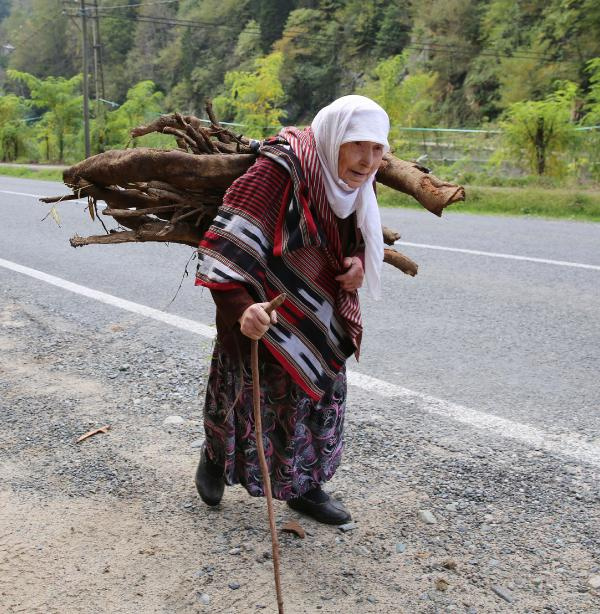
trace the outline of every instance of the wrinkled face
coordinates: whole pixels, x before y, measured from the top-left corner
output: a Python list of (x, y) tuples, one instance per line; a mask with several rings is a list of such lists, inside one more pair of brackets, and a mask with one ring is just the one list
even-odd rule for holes
[(368, 180), (369, 176), (377, 170), (382, 160), (384, 152), (384, 146), (378, 143), (367, 141), (352, 141), (341, 145), (339, 150), (338, 169), (338, 176), (351, 188), (355, 189), (360, 187)]

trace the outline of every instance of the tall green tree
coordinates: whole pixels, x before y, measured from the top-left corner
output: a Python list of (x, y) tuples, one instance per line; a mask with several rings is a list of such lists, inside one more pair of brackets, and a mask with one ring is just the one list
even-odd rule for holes
[(411, 30), (413, 25), (413, 21), (410, 4), (393, 2), (388, 4), (383, 9), (375, 36), (375, 53), (378, 58), (384, 58), (400, 54), (410, 42)]
[(432, 72), (416, 71), (412, 73), (408, 73), (407, 64), (408, 52), (382, 60), (375, 68), (373, 78), (362, 88), (361, 92), (378, 102), (388, 113), (391, 125), (390, 138), (393, 147), (406, 146), (401, 127), (427, 127), (435, 124), (437, 119), (434, 112), (435, 106), (435, 98), (434, 93), (437, 75)]
[(282, 53), (283, 63), (281, 74), (282, 83), (287, 97), (286, 109), (289, 120), (295, 123), (310, 120), (316, 110), (330, 103), (340, 92), (339, 87), (342, 74), (338, 62), (338, 54), (341, 44), (339, 26), (336, 20), (328, 19), (325, 11), (305, 8), (291, 12), (282, 37), (273, 48)]
[(65, 147), (68, 140), (74, 138), (80, 129), (83, 121), (82, 112), (82, 100), (81, 89), (82, 75), (77, 75), (69, 79), (62, 77), (49, 77), (42, 79), (28, 73), (9, 69), (6, 75), (12, 80), (25, 86), (29, 91), (29, 95), (33, 106), (43, 113), (41, 120), (36, 124), (36, 131), (38, 139), (42, 142), (46, 159), (63, 163), (65, 159)]
[(479, 105), (470, 97), (466, 84), (472, 63), (477, 57), (480, 50), (480, 16), (482, 3), (475, 0), (432, 0), (424, 11), (417, 11), (415, 15), (414, 43), (413, 55), (417, 64), (421, 69), (437, 73), (437, 106), (444, 123), (451, 126), (461, 126), (480, 123)]
[[(133, 75), (128, 70), (127, 56), (135, 43), (136, 19), (138, 14), (138, 2), (119, 2), (120, 8), (114, 10), (100, 18), (100, 36), (102, 43), (103, 70), (105, 83), (105, 93), (108, 99), (120, 103), (124, 101), (128, 90), (132, 84), (131, 78), (136, 82), (143, 78), (140, 73)], [(123, 5), (127, 4), (133, 4), (128, 8)]]
[(580, 164), (596, 181), (600, 181), (600, 56), (589, 61), (586, 67), (587, 77), (589, 84), (589, 89), (586, 96), (583, 109), (585, 113), (583, 123), (587, 129), (581, 134), (583, 156), (579, 159)]
[(393, 56), (381, 61), (374, 70), (374, 78), (364, 87), (363, 92), (374, 99), (388, 112), (392, 125), (399, 124), (409, 127), (422, 126), (426, 127), (433, 124), (436, 119), (432, 112), (435, 104), (434, 91), (437, 75), (432, 72), (415, 71), (409, 72), (407, 66), (407, 54)]
[(495, 160), (524, 160), (532, 171), (538, 175), (551, 174), (561, 174), (565, 168), (565, 161), (559, 157), (573, 142), (576, 136), (575, 127), (571, 120), (574, 102), (577, 94), (577, 85), (572, 82), (563, 82), (554, 92), (541, 101), (523, 101), (514, 103), (508, 108), (500, 125), (503, 131), (503, 148)]
[(289, 13), (294, 9), (296, 4), (295, 0), (258, 0), (255, 4), (257, 13), (256, 18), (260, 28), (261, 36), (260, 40), (263, 52), (268, 53), (271, 49), (272, 44), (280, 38)]
[(217, 113), (224, 115), (231, 113), (236, 122), (243, 123), (246, 127), (245, 132), (251, 136), (260, 137), (267, 136), (276, 132), (285, 113), (281, 107), (285, 99), (283, 88), (280, 79), (280, 75), (283, 59), (281, 52), (274, 52), (255, 61), (255, 72), (232, 71), (226, 74), (225, 81), (226, 94), (216, 98), (214, 102)]
[(222, 90), (224, 76), (227, 71), (238, 69), (240, 59), (235, 57), (235, 47), (240, 33), (256, 11), (250, 11), (251, 0), (199, 0), (195, 2), (181, 3), (178, 14), (179, 18), (196, 22), (200, 25), (188, 28), (178, 28), (174, 40), (160, 52), (160, 61), (171, 77), (170, 91), (166, 103), (168, 107), (201, 115), (204, 108), (204, 100), (208, 97), (212, 97)]
[[(117, 109), (108, 114), (106, 122), (106, 148), (126, 147), (130, 142), (134, 147), (137, 143), (137, 139), (130, 139), (130, 129), (151, 121), (161, 114), (163, 108), (164, 96), (161, 91), (156, 91), (156, 87), (153, 81), (147, 80), (138, 83), (128, 90), (126, 101)], [(153, 145), (147, 140), (148, 145)]]
[(3, 161), (15, 161), (30, 152), (32, 148), (31, 143), (33, 135), (31, 128), (26, 121), (26, 117), (31, 108), (31, 102), (21, 97), (11, 94), (0, 96), (0, 159)]
[[(152, 81), (164, 92), (172, 86), (172, 76), (162, 54), (163, 49), (176, 39), (176, 29), (166, 23), (153, 23), (145, 21), (128, 21), (131, 26), (130, 35), (133, 31), (133, 39), (131, 47), (127, 51), (127, 57), (124, 75), (128, 84), (127, 89), (142, 79)], [(165, 20), (176, 16), (176, 4), (157, 4), (155, 0), (142, 0), (137, 14), (148, 15)]]
[(4, 22), (3, 27), (8, 40), (14, 47), (8, 58), (8, 66), (16, 70), (25, 71), (41, 78), (49, 76), (59, 76), (70, 77), (79, 71), (81, 54), (77, 52), (80, 36), (75, 26), (63, 12), (63, 5), (60, 0), (32, 0), (28, 2), (13, 1), (10, 14)]
[(591, 60), (587, 63), (586, 70), (588, 74), (589, 90), (586, 97), (584, 109), (586, 113), (585, 123), (589, 125), (595, 125), (600, 124), (600, 56)]

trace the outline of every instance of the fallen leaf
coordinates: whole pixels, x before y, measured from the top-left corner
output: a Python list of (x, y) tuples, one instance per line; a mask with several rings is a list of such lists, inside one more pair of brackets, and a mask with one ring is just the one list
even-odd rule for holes
[(302, 539), (304, 539), (306, 535), (305, 531), (301, 525), (297, 521), (291, 520), (282, 526), (282, 531), (295, 534)]
[(58, 226), (60, 226), (60, 218), (58, 212), (58, 211), (55, 206), (52, 206), (50, 213), (52, 217)]
[(83, 435), (77, 439), (76, 443), (79, 443), (97, 434), (102, 433), (107, 433), (110, 428), (110, 425), (106, 425), (106, 426), (91, 430), (87, 432)]
[(90, 198), (88, 198), (88, 211), (93, 222), (95, 220), (95, 216), (93, 200)]

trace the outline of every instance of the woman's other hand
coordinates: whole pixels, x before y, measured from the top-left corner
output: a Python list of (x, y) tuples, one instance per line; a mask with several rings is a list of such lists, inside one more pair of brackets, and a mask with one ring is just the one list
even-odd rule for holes
[(271, 324), (277, 323), (277, 318), (276, 311), (271, 312), (270, 317), (264, 309), (270, 304), (267, 302), (263, 303), (255, 303), (249, 306), (243, 313), (239, 320), (241, 332), (246, 336), (253, 340), (258, 340), (265, 334)]
[(348, 270), (344, 273), (335, 277), (335, 278), (340, 284), (343, 290), (350, 292), (356, 290), (362, 286), (364, 278), (364, 270), (362, 262), (359, 257), (345, 257), (342, 265)]

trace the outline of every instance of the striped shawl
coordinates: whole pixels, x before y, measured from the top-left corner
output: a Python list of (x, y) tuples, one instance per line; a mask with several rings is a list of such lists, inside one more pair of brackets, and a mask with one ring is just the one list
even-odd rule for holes
[(287, 128), (276, 138), (265, 141), (255, 164), (229, 188), (213, 222), (200, 243), (196, 284), (219, 290), (244, 287), (256, 302), (266, 302), (284, 291), (288, 297), (278, 311), (278, 323), (271, 326), (262, 339), (267, 348), (311, 398), (320, 399), (332, 383), (348, 357), (359, 350), (362, 330), (358, 293), (343, 291), (335, 279), (343, 270), (343, 253), (336, 219), (327, 201), (312, 131)]

